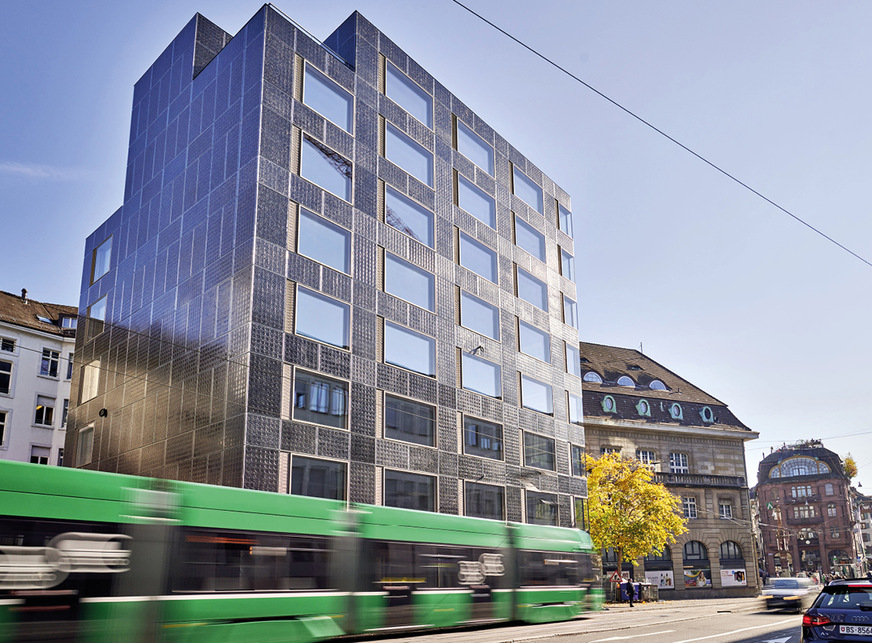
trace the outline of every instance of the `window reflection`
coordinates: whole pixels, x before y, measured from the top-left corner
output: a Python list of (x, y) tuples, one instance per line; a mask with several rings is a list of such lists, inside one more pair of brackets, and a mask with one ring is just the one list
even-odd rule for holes
[(349, 133), (352, 131), (353, 113), (353, 96), (319, 71), (306, 64), (304, 76), (303, 93), (303, 103), (310, 107)]
[(528, 432), (524, 432), (524, 450), (525, 466), (533, 467), (550, 470), (555, 470), (555, 439), (544, 436)]
[(388, 224), (431, 248), (434, 247), (433, 218), (433, 213), (429, 210), (390, 187), (386, 185), (385, 204), (385, 220)]
[(420, 145), (407, 136), (390, 123), (385, 124), (385, 157), (393, 163), (428, 186), (433, 187), (433, 155)]
[(463, 388), (496, 398), (501, 397), (501, 370), (499, 365), (465, 352), (461, 356), (461, 384)]
[(98, 247), (94, 249), (92, 257), (92, 268), (91, 283), (95, 282), (107, 273), (110, 267), (112, 244), (112, 237), (109, 237), (101, 243)]
[(305, 134), (302, 139), (302, 146), (300, 175), (318, 186), (347, 201), (351, 202), (352, 192), (352, 165), (349, 160)]
[(465, 515), (470, 516), (498, 520), (505, 520), (504, 487), (495, 486), (472, 482), (465, 482)]
[(384, 362), (411, 370), (429, 376), (435, 376), (435, 340), (416, 332), (385, 320), (384, 337)]
[(501, 460), (503, 451), (502, 427), (498, 424), (464, 416), (464, 450), (466, 454)]
[(435, 275), (413, 265), (389, 253), (385, 253), (385, 291), (424, 309), (435, 312)]
[(565, 344), (566, 372), (581, 378), (581, 371), (580, 354), (578, 346), (573, 343), (567, 342)]
[(520, 298), (547, 312), (548, 308), (547, 292), (547, 288), (546, 284), (521, 268), (517, 268), (517, 291)]
[(572, 237), (573, 235), (572, 215), (570, 211), (561, 204), (558, 203), (558, 226), (560, 230)]
[(294, 384), (293, 420), (308, 422), (339, 428), (346, 428), (348, 388), (347, 383), (312, 373), (297, 371)]
[(529, 205), (540, 213), (544, 213), (542, 188), (538, 185), (524, 173), (517, 168), (513, 166), (513, 192)]
[(339, 347), (345, 349), (349, 348), (349, 328), (350, 306), (329, 297), (298, 285), (296, 301), (296, 334)]
[(546, 261), (546, 254), (545, 237), (533, 227), (529, 224), (521, 219), (516, 215), (514, 220), (515, 222), (515, 243), (520, 247), (535, 257), (542, 261)]
[(299, 456), (294, 456), (291, 471), (291, 494), (340, 500), (344, 500), (346, 496), (346, 466), (343, 462), (323, 460)]
[(523, 407), (547, 414), (553, 414), (553, 409), (552, 389), (551, 385), (544, 383), (522, 374), (521, 379), (521, 398)]
[(499, 312), (498, 308), (462, 290), (460, 298), (460, 317), (461, 325), (493, 339), (499, 340)]
[(560, 249), (560, 274), (565, 277), (573, 281), (575, 281), (574, 257), (563, 248)]
[(306, 256), (345, 274), (350, 274), (350, 258), (351, 232), (301, 207), (299, 216), (298, 235), (298, 253)]
[(524, 353), (532, 356), (544, 362), (551, 363), (550, 335), (546, 332), (539, 329), (523, 321), (519, 320), (519, 350)]
[(576, 302), (564, 294), (563, 297), (563, 301), (564, 323), (565, 323), (577, 329), (579, 328), (579, 323)]
[(472, 162), (492, 176), (494, 175), (494, 153), (493, 148), (461, 121), (457, 119), (457, 149)]
[(470, 270), (494, 283), (497, 283), (497, 253), (483, 245), (461, 231), (459, 238), (460, 264)]
[(571, 393), (569, 393), (569, 422), (575, 424), (582, 424), (582, 397)]
[(458, 175), (458, 206), (490, 227), (496, 229), (496, 213), (495, 200), (471, 182), (461, 175)]
[(435, 511), (435, 478), (432, 476), (392, 470), (385, 470), (384, 493), (384, 502), (385, 506), (426, 511)]
[(386, 61), (385, 70), (385, 94), (398, 105), (421, 122), (432, 128), (433, 101), (429, 93), (425, 91), (422, 87), (413, 81), (389, 61)]
[(385, 395), (385, 437), (428, 446), (435, 446), (435, 407), (390, 395)]

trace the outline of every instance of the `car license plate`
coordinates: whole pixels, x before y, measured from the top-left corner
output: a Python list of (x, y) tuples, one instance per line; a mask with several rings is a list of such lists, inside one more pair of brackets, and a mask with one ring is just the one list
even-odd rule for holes
[(839, 634), (848, 634), (866, 636), (872, 636), (872, 626), (839, 625)]

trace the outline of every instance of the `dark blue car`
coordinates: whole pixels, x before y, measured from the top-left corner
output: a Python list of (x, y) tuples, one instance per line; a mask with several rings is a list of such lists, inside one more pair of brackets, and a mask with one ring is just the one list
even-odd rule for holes
[(862, 579), (835, 580), (826, 585), (810, 607), (803, 616), (801, 642), (816, 641), (861, 641), (872, 642), (872, 580)]

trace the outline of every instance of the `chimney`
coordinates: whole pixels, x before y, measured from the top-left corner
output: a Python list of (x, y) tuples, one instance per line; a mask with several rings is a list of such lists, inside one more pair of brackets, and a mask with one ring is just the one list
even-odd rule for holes
[(23, 288), (21, 291), (21, 299), (26, 302), (27, 300), (27, 290)]

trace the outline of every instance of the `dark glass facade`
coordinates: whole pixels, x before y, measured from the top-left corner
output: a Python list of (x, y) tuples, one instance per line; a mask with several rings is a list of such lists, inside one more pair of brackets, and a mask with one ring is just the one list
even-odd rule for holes
[[(572, 524), (574, 498), (585, 496), (584, 479), (570, 476), (570, 444), (583, 445), (583, 429), (568, 419), (567, 394), (581, 395), (580, 379), (566, 369), (564, 345), (577, 342), (577, 330), (562, 321), (562, 297), (576, 298), (575, 283), (560, 274), (559, 249), (572, 253), (573, 239), (558, 227), (559, 211), (569, 211), (569, 196), (360, 14), (354, 13), (321, 45), (268, 5), (233, 37), (198, 14), (135, 85), (124, 205), (87, 238), (80, 305), (83, 314), (105, 297), (105, 319), (79, 338), (76, 354), (92, 370), (76, 374), (66, 451), (76, 455), (79, 434), (92, 440), (89, 460), (69, 465), (289, 493), (300, 462), (335, 462), (330, 494), (358, 502), (404, 504), (398, 480), (427, 480), (427, 509), (464, 514), (464, 481), (504, 488), (505, 518), (525, 522), (532, 494), (547, 494), (560, 524)], [(395, 400), (406, 400), (406, 408), (426, 408), (434, 437), (411, 441), (391, 428), (388, 418)], [(501, 427), (499, 459), (463, 448), (466, 416)], [(490, 336), (460, 325), (461, 291), (498, 310), (498, 331)], [(522, 432), (529, 431), (555, 440), (554, 470), (530, 469), (524, 465)], [(463, 388), (463, 364), (497, 364), (499, 398)], [(458, 206), (459, 179), (495, 202), (495, 228)], [(469, 239), (495, 255), (495, 269), (488, 279), (461, 265), (461, 239)], [(518, 351), (518, 321), (551, 335), (549, 361)], [(545, 385), (554, 399), (545, 413), (521, 407), (521, 376)], [(544, 238), (544, 262), (514, 243), (516, 217), (533, 236)], [(457, 149), (458, 133), (494, 149), (480, 167)], [(517, 297), (517, 274), (528, 275), (544, 286), (542, 306)], [(319, 238), (318, 229), (350, 242), (350, 250)], [(387, 71), (404, 82), (385, 93)], [(403, 351), (391, 336), (428, 351)], [(111, 237), (110, 256), (94, 252)], [(434, 288), (406, 288), (412, 277)], [(425, 115), (425, 123), (389, 96)], [(90, 398), (76, 397), (86, 383)]]

